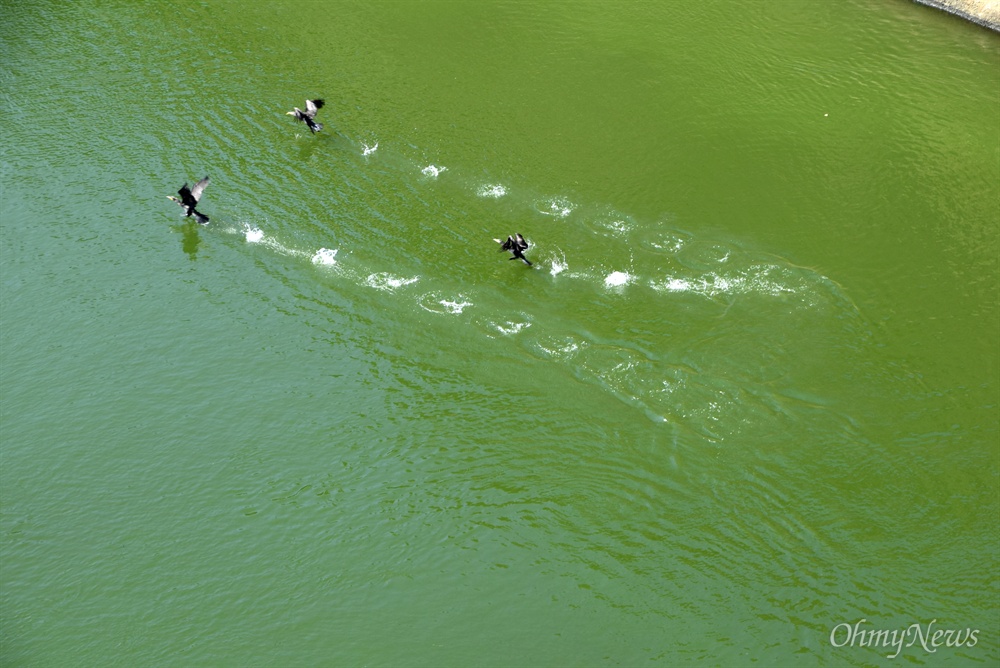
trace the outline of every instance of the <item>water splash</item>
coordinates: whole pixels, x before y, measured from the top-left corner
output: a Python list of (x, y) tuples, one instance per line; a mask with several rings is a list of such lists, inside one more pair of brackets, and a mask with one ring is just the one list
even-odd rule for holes
[(644, 240), (645, 245), (655, 250), (675, 253), (681, 250), (687, 241), (687, 239), (679, 234), (667, 233), (658, 233), (654, 236)]
[(679, 278), (670, 277), (659, 283), (652, 281), (650, 282), (650, 286), (654, 289), (660, 291), (681, 292), (692, 291), (694, 287), (690, 281)]
[(526, 343), (527, 348), (539, 356), (549, 359), (567, 360), (588, 346), (587, 342), (578, 336), (571, 334), (542, 334)]
[(441, 300), (440, 303), (448, 313), (459, 314), (467, 307), (472, 305), (472, 303), (464, 301), (460, 302), (445, 300)]
[(574, 210), (575, 206), (572, 202), (564, 198), (556, 198), (536, 205), (536, 209), (543, 214), (563, 218), (567, 216)]
[(605, 223), (606, 228), (616, 234), (622, 235), (627, 233), (633, 229), (634, 225), (624, 220), (616, 219)]
[(248, 224), (244, 225), (244, 234), (246, 242), (251, 243), (259, 243), (264, 239), (264, 235), (263, 231), (256, 227)]
[(328, 266), (336, 264), (336, 256), (339, 249), (333, 249), (321, 248), (313, 255), (312, 260), (313, 264)]
[(443, 298), (439, 293), (429, 293), (422, 296), (418, 303), (424, 310), (434, 313), (455, 315), (460, 314), (468, 307), (474, 305), (463, 295), (459, 295), (454, 299)]
[(627, 272), (615, 271), (605, 277), (604, 281), (605, 287), (619, 287), (624, 286), (633, 281), (633, 277)]
[(516, 334), (526, 328), (531, 326), (531, 322), (523, 322), (508, 320), (503, 322), (489, 322), (490, 326), (495, 330), (504, 335), (511, 335)]
[(500, 184), (489, 184), (481, 186), (477, 194), (481, 197), (499, 198), (505, 196), (507, 192), (506, 188)]
[[(693, 278), (682, 278), (670, 275), (659, 281), (650, 281), (650, 287), (660, 292), (687, 292), (708, 297), (712, 297), (724, 294), (763, 294), (773, 296), (789, 295), (799, 292), (793, 284), (797, 282), (801, 284), (803, 280), (776, 266), (762, 265), (751, 265), (742, 271), (727, 275), (715, 272), (709, 272)], [(806, 289), (806, 285), (800, 285), (800, 289)]]
[(374, 153), (378, 148), (379, 145), (377, 141), (373, 146), (369, 146), (366, 144), (362, 143), (363, 149), (363, 156), (368, 156)]
[(440, 174), (448, 169), (445, 167), (438, 167), (434, 165), (428, 165), (421, 170), (421, 173), (432, 178), (437, 178)]
[(618, 237), (626, 236), (638, 227), (637, 222), (630, 216), (621, 212), (610, 209), (599, 214), (595, 217), (584, 221), (587, 226), (595, 232), (603, 236)]
[(264, 232), (258, 227), (249, 223), (244, 223), (242, 228), (229, 228), (227, 232), (241, 234), (246, 242), (250, 244), (257, 244), (268, 248), (280, 254), (288, 256), (297, 257), (307, 256), (307, 253), (291, 248), (285, 246), (275, 238), (266, 236)]
[(560, 254), (560, 256), (552, 258), (550, 273), (552, 276), (556, 276), (564, 271), (569, 267), (564, 254)]
[(386, 272), (372, 273), (366, 278), (365, 283), (367, 286), (384, 291), (391, 291), (404, 286), (417, 282), (420, 278), (416, 277), (405, 278), (396, 276)]

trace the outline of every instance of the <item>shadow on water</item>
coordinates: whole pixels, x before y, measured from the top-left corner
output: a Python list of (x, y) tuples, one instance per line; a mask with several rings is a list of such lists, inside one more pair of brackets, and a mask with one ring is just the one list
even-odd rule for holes
[(315, 136), (311, 137), (306, 136), (301, 138), (307, 140), (302, 142), (298, 155), (298, 159), (299, 163), (304, 163), (310, 159), (316, 151), (319, 144), (319, 140), (317, 140)]
[(308, 132), (302, 133), (298, 133), (296, 140), (301, 142), (298, 157), (299, 162), (303, 163), (311, 159), (320, 147), (345, 150), (351, 150), (352, 146), (349, 140), (345, 137), (335, 132), (328, 134), (321, 132), (311, 136)]
[(188, 221), (178, 225), (171, 225), (173, 231), (181, 233), (182, 237), (181, 241), (183, 252), (188, 255), (189, 259), (193, 261), (197, 259), (198, 249), (202, 242), (200, 238), (199, 229), (199, 225), (192, 221)]

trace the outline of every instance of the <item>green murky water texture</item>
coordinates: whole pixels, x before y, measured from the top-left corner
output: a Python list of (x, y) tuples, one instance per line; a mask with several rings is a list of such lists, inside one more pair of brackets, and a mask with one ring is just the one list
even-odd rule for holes
[[(998, 35), (909, 2), (772, 3), (440, 2), (1, 2), (0, 21), (0, 664), (14, 666), (883, 665), (893, 648), (831, 645), (831, 630), (845, 622), (873, 629), (935, 628), (980, 630), (974, 647), (905, 648), (897, 659), (920, 665), (985, 665), (1000, 658), (998, 599), (1000, 51)], [(212, 178), (199, 207), (213, 222), (199, 228), (163, 197), (207, 174)], [(507, 260), (492, 240), (518, 232), (529, 238), (531, 267)], [(283, 113), (323, 96), (320, 135)]]

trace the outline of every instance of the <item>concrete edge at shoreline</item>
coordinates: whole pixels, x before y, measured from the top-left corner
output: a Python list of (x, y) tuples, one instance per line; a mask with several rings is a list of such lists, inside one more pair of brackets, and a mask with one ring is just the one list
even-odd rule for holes
[(994, 31), (1000, 32), (1000, 3), (986, 3), (974, 0), (912, 0), (916, 3), (938, 9), (962, 18)]

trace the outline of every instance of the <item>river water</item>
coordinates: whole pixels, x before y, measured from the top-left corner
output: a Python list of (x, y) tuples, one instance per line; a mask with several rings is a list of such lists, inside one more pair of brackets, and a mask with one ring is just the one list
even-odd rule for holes
[[(998, 608), (1000, 357), (1000, 41), (997, 34), (910, 2), (241, 2), (188, 3), (0, 0), (0, 384), (0, 663), (6, 666), (482, 666), (883, 665), (894, 651), (845, 630), (960, 630), (964, 645), (903, 646), (897, 660), (924, 665), (983, 665), (1000, 661)], [(212, 178), (199, 207), (212, 221), (197, 227), (164, 197), (207, 174)], [(530, 242), (531, 268), (498, 252), (494, 240), (520, 231)], [(318, 135), (283, 112), (322, 96)]]

